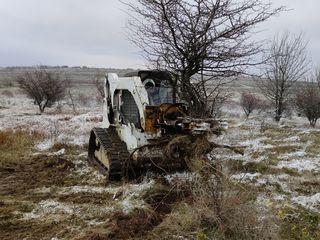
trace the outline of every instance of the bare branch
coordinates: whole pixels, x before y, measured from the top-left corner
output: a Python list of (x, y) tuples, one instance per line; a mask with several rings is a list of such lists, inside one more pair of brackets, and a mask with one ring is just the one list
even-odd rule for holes
[(275, 110), (275, 120), (278, 121), (280, 120), (288, 102), (292, 94), (293, 87), (297, 81), (302, 80), (309, 69), (309, 62), (307, 57), (306, 48), (307, 44), (304, 40), (303, 35), (295, 36), (286, 33), (280, 37), (276, 36), (271, 45), (265, 72), (265, 79), (259, 82), (259, 86), (265, 97), (273, 103)]
[[(128, 1), (121, 1), (128, 7), (131, 20), (129, 24), (129, 39), (142, 50), (143, 55), (155, 68), (168, 70), (177, 76), (181, 88), (180, 97), (189, 103), (191, 110), (197, 114), (206, 112), (206, 98), (210, 95), (206, 91), (213, 92), (207, 86), (191, 80), (198, 74), (212, 77), (210, 81), (219, 82), (221, 77), (236, 76), (246, 72), (247, 68), (252, 65), (258, 64), (253, 58), (261, 49), (261, 43), (250, 40), (253, 28), (258, 24), (267, 20), (274, 15), (284, 10), (284, 7), (272, 8), (271, 3), (265, 3), (261, 0), (247, 0), (243, 1), (231, 0), (212, 0), (208, 1), (202, 0), (144, 0)], [(198, 98), (204, 94), (204, 98)]]

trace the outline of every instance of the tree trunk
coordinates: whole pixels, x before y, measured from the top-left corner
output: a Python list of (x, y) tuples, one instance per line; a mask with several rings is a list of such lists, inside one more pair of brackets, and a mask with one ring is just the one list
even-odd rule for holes
[(191, 76), (192, 74), (187, 73), (183, 73), (180, 78), (181, 89), (182, 99), (187, 102), (191, 116), (198, 117), (204, 117), (209, 115), (208, 112), (206, 101), (202, 99), (199, 93), (198, 89), (194, 89), (194, 87), (191, 82)]
[(277, 100), (279, 101), (276, 103), (276, 109), (275, 116), (274, 118), (276, 122), (279, 122), (282, 117), (283, 109), (283, 104), (281, 100)]
[(315, 127), (317, 120), (318, 119), (309, 119), (309, 122), (312, 127)]

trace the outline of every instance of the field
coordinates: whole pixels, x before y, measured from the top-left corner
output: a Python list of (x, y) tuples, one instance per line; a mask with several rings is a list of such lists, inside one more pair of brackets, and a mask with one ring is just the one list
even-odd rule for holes
[[(247, 121), (237, 102), (232, 102), (223, 109), (222, 116), (228, 123), (228, 128), (224, 134), (213, 139), (215, 142), (243, 147), (244, 155), (236, 154), (229, 150), (216, 149), (207, 156), (212, 160), (208, 172), (186, 172), (167, 175), (149, 175), (138, 181), (127, 183), (111, 183), (86, 162), (88, 139), (91, 127), (99, 126), (102, 119), (101, 103), (97, 102), (93, 87), (76, 85), (72, 90), (77, 98), (76, 113), (69, 104), (60, 104), (39, 115), (37, 107), (14, 87), (3, 84), (0, 90), (0, 233), (1, 239), (307, 239), (320, 239), (320, 129), (310, 127), (305, 119), (294, 115), (290, 118), (285, 118), (277, 125), (267, 114), (255, 112)], [(246, 80), (232, 86), (232, 91), (239, 93), (245, 89), (255, 89), (252, 81)]]

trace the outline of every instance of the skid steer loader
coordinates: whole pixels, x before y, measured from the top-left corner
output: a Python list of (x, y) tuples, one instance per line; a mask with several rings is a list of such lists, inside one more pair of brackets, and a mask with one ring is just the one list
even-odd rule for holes
[(105, 93), (102, 127), (92, 129), (89, 140), (88, 159), (98, 167), (100, 171), (106, 175), (109, 180), (120, 180), (124, 178), (134, 178), (149, 171), (171, 172), (193, 168), (205, 158), (206, 153), (211, 152), (212, 146), (208, 140), (212, 134), (219, 134), (221, 127), (218, 121), (211, 119), (196, 119), (189, 117), (187, 107), (182, 103), (176, 103), (176, 91), (170, 73), (161, 71), (138, 71), (119, 77), (114, 73), (108, 73), (105, 77), (104, 89)]

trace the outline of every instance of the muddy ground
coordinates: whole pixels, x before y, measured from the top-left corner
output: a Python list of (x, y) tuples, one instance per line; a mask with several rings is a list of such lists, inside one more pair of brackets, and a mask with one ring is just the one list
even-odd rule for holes
[(153, 228), (160, 223), (166, 214), (170, 213), (173, 203), (177, 202), (178, 198), (176, 194), (161, 193), (157, 192), (157, 196), (143, 201), (139, 198), (155, 184), (154, 180), (146, 180), (140, 184), (130, 183), (108, 183), (103, 176), (87, 163), (86, 154), (83, 148), (73, 149), (70, 155), (64, 148), (54, 153), (54, 149), (43, 153), (34, 153), (17, 161), (0, 161), (0, 233), (1, 239), (128, 239), (132, 238), (139, 239), (144, 239)]
[[(92, 221), (98, 218), (104, 219), (106, 212), (101, 209), (109, 207), (107, 203), (112, 199), (112, 194), (98, 192), (93, 194), (85, 191), (67, 191), (75, 187), (82, 188), (92, 186), (97, 187), (104, 186), (104, 181), (94, 181), (90, 186), (76, 170), (79, 166), (67, 156), (51, 155), (39, 154), (26, 159), (18, 163), (17, 162), (1, 163), (0, 168), (0, 234), (3, 239), (35, 239), (74, 238), (79, 237), (79, 230), (86, 235), (86, 230), (94, 230), (98, 223)], [(90, 209), (96, 209), (97, 213), (92, 214), (87, 211)]]

